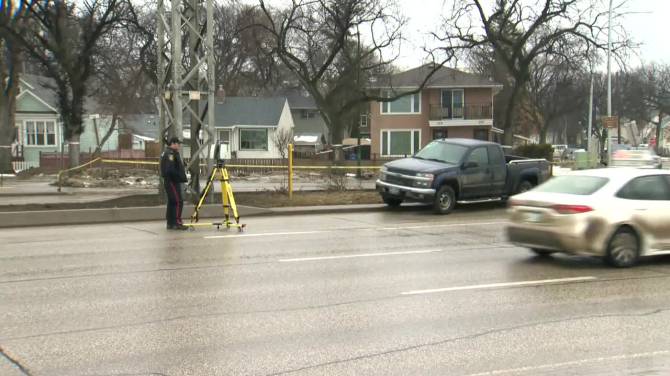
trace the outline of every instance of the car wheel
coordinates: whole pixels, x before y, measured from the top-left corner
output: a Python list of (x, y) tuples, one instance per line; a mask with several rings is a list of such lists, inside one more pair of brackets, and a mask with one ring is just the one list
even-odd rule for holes
[(383, 198), (384, 203), (388, 206), (392, 208), (396, 208), (400, 206), (403, 200), (394, 198)]
[(530, 181), (526, 180), (523, 180), (519, 185), (517, 191), (518, 194), (523, 193), (532, 189), (534, 186)]
[(637, 236), (632, 230), (624, 228), (617, 231), (613, 236), (609, 242), (605, 259), (610, 265), (621, 268), (633, 266), (639, 260), (639, 242)]
[(531, 251), (537, 255), (543, 257), (547, 257), (556, 252), (554, 251), (544, 249), (532, 248)]
[(440, 214), (449, 214), (453, 209), (456, 203), (456, 196), (453, 189), (449, 186), (444, 185), (440, 188), (436, 194), (433, 205), (435, 213)]

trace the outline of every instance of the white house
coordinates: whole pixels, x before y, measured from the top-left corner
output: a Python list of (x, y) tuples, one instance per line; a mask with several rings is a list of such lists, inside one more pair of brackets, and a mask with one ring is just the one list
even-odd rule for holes
[(287, 132), (292, 133), (294, 128), (294, 122), (288, 102), (285, 97), (227, 97), (223, 103), (217, 103), (216, 108), (216, 125), (215, 125), (217, 140), (227, 142), (229, 146), (229, 154), (226, 158), (281, 158), (281, 154), (274, 142), (275, 136), (278, 132)]

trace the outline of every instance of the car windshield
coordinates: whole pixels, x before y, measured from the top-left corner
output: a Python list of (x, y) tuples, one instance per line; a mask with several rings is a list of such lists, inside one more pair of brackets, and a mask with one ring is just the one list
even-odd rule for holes
[(535, 189), (536, 192), (558, 193), (580, 195), (590, 195), (596, 192), (604, 186), (609, 180), (609, 179), (603, 177), (587, 176), (572, 176), (566, 175), (553, 178)]
[(442, 141), (433, 141), (417, 153), (414, 157), (420, 159), (439, 161), (451, 164), (459, 164), (467, 151), (467, 147)]

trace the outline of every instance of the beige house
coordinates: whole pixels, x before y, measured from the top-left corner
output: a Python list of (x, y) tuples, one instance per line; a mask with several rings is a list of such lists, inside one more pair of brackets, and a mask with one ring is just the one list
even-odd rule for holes
[[(493, 96), (502, 89), (502, 85), (484, 77), (444, 67), (433, 75), (420, 93), (404, 96), (392, 102), (371, 102), (370, 107), (369, 122), (372, 158), (397, 157), (412, 155), (434, 139), (445, 138), (468, 138), (497, 141), (502, 131), (493, 125)], [(425, 65), (414, 69), (399, 73), (373, 83), (371, 88), (388, 97), (407, 91), (416, 90), (431, 70), (430, 66)]]

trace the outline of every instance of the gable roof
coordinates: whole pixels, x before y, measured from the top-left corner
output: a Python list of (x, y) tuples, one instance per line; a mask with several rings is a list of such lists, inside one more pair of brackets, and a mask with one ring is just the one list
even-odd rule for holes
[[(23, 73), (20, 76), (20, 83), (25, 85), (22, 91), (28, 91), (41, 102), (52, 108), (57, 112), (59, 112), (58, 98), (56, 91), (56, 83), (54, 79), (50, 77)], [(84, 113), (89, 114), (99, 113), (103, 112), (99, 103), (95, 98), (89, 95), (84, 102)]]
[(215, 118), (217, 127), (226, 126), (245, 125), (254, 126), (273, 126), (278, 125), (280, 118), (287, 100), (285, 97), (226, 97), (224, 103), (216, 103), (216, 111)]
[[(436, 71), (426, 84), (425, 88), (464, 87), (502, 87), (502, 84), (496, 83), (492, 79), (476, 74), (461, 71), (447, 67), (442, 67)], [(432, 65), (427, 64), (422, 66), (395, 74), (378, 77), (376, 81), (371, 83), (370, 88), (417, 88), (432, 70)]]
[(288, 103), (291, 110), (300, 110), (305, 109), (314, 110), (318, 109), (312, 96), (305, 91), (300, 88), (288, 88), (276, 91), (272, 96), (286, 97)]

